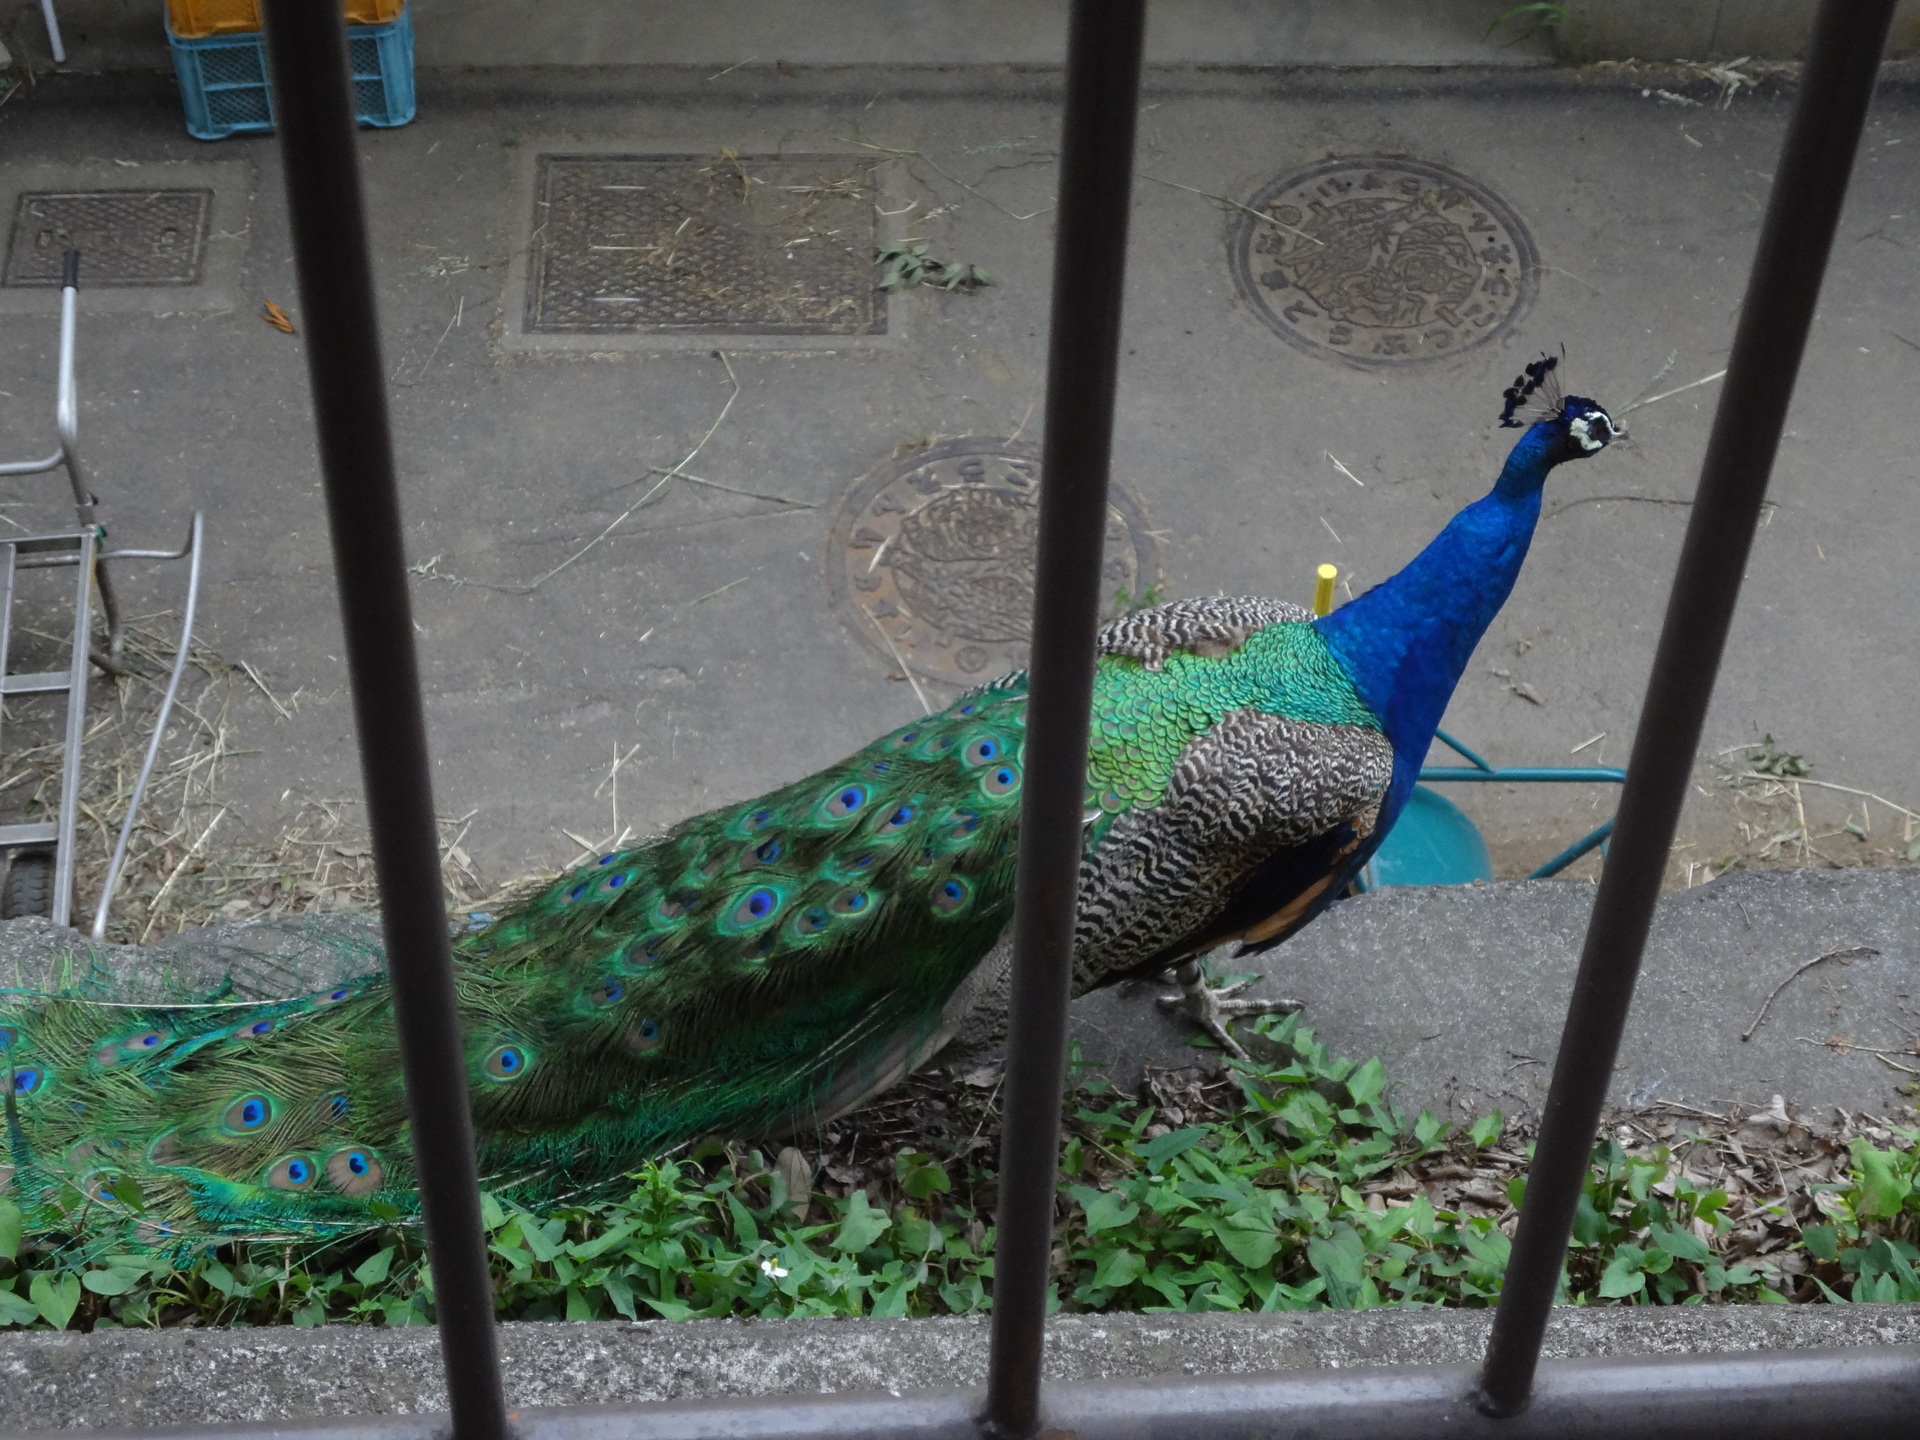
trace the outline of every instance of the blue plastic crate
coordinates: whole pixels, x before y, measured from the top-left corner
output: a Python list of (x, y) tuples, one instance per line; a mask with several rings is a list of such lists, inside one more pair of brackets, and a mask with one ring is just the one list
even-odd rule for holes
[[(218, 140), (237, 133), (273, 131), (273, 103), (262, 34), (253, 32), (188, 39), (176, 35), (169, 24), (168, 35), (190, 135), (203, 140)], [(413, 32), (409, 10), (387, 24), (347, 27), (349, 59), (357, 118), (362, 125), (389, 127), (406, 124), (414, 118)]]

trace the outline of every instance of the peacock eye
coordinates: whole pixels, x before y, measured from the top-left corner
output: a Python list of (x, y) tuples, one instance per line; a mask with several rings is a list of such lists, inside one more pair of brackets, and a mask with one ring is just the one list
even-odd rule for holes
[(629, 1029), (627, 1040), (628, 1046), (634, 1052), (640, 1054), (648, 1053), (658, 1047), (662, 1038), (660, 1026), (655, 1020), (649, 1018), (640, 1020)]
[(662, 900), (657, 908), (658, 917), (663, 921), (670, 922), (690, 914), (697, 908), (700, 897), (699, 891), (689, 890), (681, 890), (669, 895)]
[(621, 871), (608, 875), (601, 883), (601, 893), (614, 893), (623, 887), (632, 877), (630, 873), (625, 871)]
[(317, 1106), (321, 1120), (324, 1124), (346, 1118), (351, 1108), (350, 1098), (344, 1093), (335, 1092), (322, 1097)]
[(622, 982), (616, 979), (606, 979), (589, 992), (589, 999), (593, 1004), (602, 1006), (614, 1004), (624, 996), (626, 988)]
[(351, 990), (345, 987), (340, 987), (327, 992), (318, 998), (321, 1003), (337, 1003), (346, 999), (352, 994)]
[(740, 868), (746, 870), (777, 863), (785, 853), (784, 841), (776, 835), (756, 845), (749, 845), (743, 849), (739, 862)]
[(967, 746), (964, 755), (966, 763), (977, 766), (988, 764), (1002, 757), (1004, 748), (998, 740), (992, 737), (984, 736), (975, 739)]
[(988, 772), (982, 782), (982, 787), (988, 795), (1003, 796), (1011, 794), (1020, 788), (1020, 772), (1016, 767), (1009, 765), (1002, 765)]
[(914, 808), (909, 805), (902, 805), (893, 812), (879, 829), (878, 833), (883, 834), (895, 833), (907, 827), (914, 817)]
[(795, 928), (800, 934), (807, 935), (817, 934), (826, 929), (831, 920), (827, 911), (818, 907), (810, 907), (801, 912), (793, 922)]
[(779, 906), (779, 894), (770, 888), (760, 887), (746, 895), (736, 907), (733, 917), (734, 923), (741, 925), (752, 925), (763, 921), (775, 913)]
[(645, 969), (659, 964), (665, 949), (663, 941), (658, 937), (647, 937), (629, 946), (619, 956), (619, 963), (627, 969)]
[(835, 819), (844, 818), (855, 813), (863, 807), (867, 799), (867, 793), (864, 787), (857, 785), (852, 785), (844, 788), (830, 798), (826, 806), (827, 813)]
[(135, 1037), (133, 1044), (137, 1049), (151, 1049), (161, 1044), (164, 1038), (160, 1032), (150, 1031)]
[(516, 1045), (502, 1045), (490, 1052), (484, 1062), (484, 1068), (491, 1077), (504, 1081), (514, 1080), (524, 1073), (529, 1063), (527, 1053)]
[(966, 907), (971, 895), (971, 888), (967, 882), (958, 878), (949, 878), (935, 892), (933, 906), (937, 913), (944, 915), (956, 914)]
[(275, 1029), (275, 1023), (271, 1020), (261, 1020), (242, 1028), (241, 1034), (247, 1037), (256, 1038), (269, 1034)]
[(950, 838), (961, 839), (974, 832), (980, 823), (980, 817), (976, 813), (969, 811), (960, 811), (955, 813), (948, 833)]
[(35, 1068), (22, 1068), (14, 1070), (12, 1089), (15, 1096), (24, 1096), (36, 1092), (43, 1083), (43, 1073)]
[(274, 1188), (297, 1191), (309, 1188), (316, 1176), (316, 1167), (307, 1158), (295, 1156), (281, 1159), (272, 1166), (267, 1177), (267, 1184)]
[(844, 891), (831, 902), (831, 908), (834, 913), (842, 915), (857, 915), (863, 913), (870, 907), (871, 898), (867, 892), (859, 890)]
[(230, 1132), (245, 1133), (256, 1131), (265, 1126), (272, 1117), (272, 1103), (265, 1095), (247, 1095), (231, 1103), (224, 1115), (224, 1125)]
[(329, 1183), (340, 1193), (351, 1196), (368, 1194), (378, 1189), (384, 1180), (384, 1166), (376, 1155), (362, 1148), (354, 1147), (334, 1152), (325, 1162), (324, 1169)]
[(588, 887), (585, 881), (574, 885), (565, 893), (564, 902), (569, 903), (579, 900)]
[(600, 858), (596, 863), (598, 867), (604, 867), (613, 863), (618, 854), (609, 854)]
[(916, 743), (920, 738), (921, 732), (917, 729), (911, 729), (901, 733), (888, 742), (890, 748), (903, 749)]
[(975, 713), (978, 708), (977, 704), (972, 702), (960, 707), (957, 713), (962, 716), (969, 716)]

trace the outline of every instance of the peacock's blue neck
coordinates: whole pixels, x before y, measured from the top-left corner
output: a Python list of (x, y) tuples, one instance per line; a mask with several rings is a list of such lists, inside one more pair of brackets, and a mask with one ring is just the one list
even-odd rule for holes
[(1540, 510), (1542, 482), (1555, 461), (1556, 433), (1551, 421), (1532, 425), (1515, 446), (1491, 492), (1459, 512), (1442, 531), (1405, 569), (1314, 624), (1380, 720), (1396, 752), (1395, 780), (1388, 808), (1396, 814), (1416, 776), (1456, 685), (1481, 637), (1508, 597), (1525, 558)]

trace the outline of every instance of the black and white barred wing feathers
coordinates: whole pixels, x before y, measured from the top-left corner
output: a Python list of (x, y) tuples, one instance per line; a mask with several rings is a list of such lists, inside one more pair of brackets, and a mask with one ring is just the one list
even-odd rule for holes
[(1393, 748), (1380, 732), (1356, 726), (1313, 724), (1242, 709), (1186, 748), (1161, 805), (1121, 813), (1083, 862), (1075, 947), (1075, 989), (1078, 994), (1129, 975), (1150, 972), (1243, 935), (1286, 910), (1336, 869), (1342, 850), (1351, 851), (1369, 834), (1393, 773)]

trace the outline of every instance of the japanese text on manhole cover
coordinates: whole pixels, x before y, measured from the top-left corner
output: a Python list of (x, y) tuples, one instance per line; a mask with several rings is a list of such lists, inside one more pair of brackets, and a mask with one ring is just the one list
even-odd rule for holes
[(1532, 300), (1537, 262), (1532, 240), (1514, 213), (1483, 186), (1437, 165), (1405, 159), (1363, 157), (1329, 161), (1270, 183), (1257, 194), (1233, 235), (1231, 259), (1242, 295), (1285, 340), (1313, 353), (1363, 367), (1390, 367), (1433, 360), (1485, 342), (1508, 328)]
[(872, 159), (849, 156), (625, 156), (541, 155), (537, 165), (524, 330), (539, 333), (707, 332), (729, 334), (868, 335), (886, 331), (885, 295), (875, 287), (875, 214)]
[[(968, 687), (1027, 665), (1032, 610), (1040, 475), (1037, 448), (997, 438), (962, 438), (912, 452), (871, 471), (846, 497), (827, 549), (828, 578), (844, 621), (884, 657), (928, 677)], [(1110, 484), (1103, 583), (1104, 614), (1115, 614), (1150, 588), (1158, 577), (1151, 536), (1137, 503), (1116, 483)]]
[(174, 286), (199, 284), (214, 194), (206, 189), (134, 189), (73, 192), (23, 192), (19, 197), (0, 283), (10, 287), (60, 286), (65, 252), (70, 247), (81, 251), (81, 286)]

